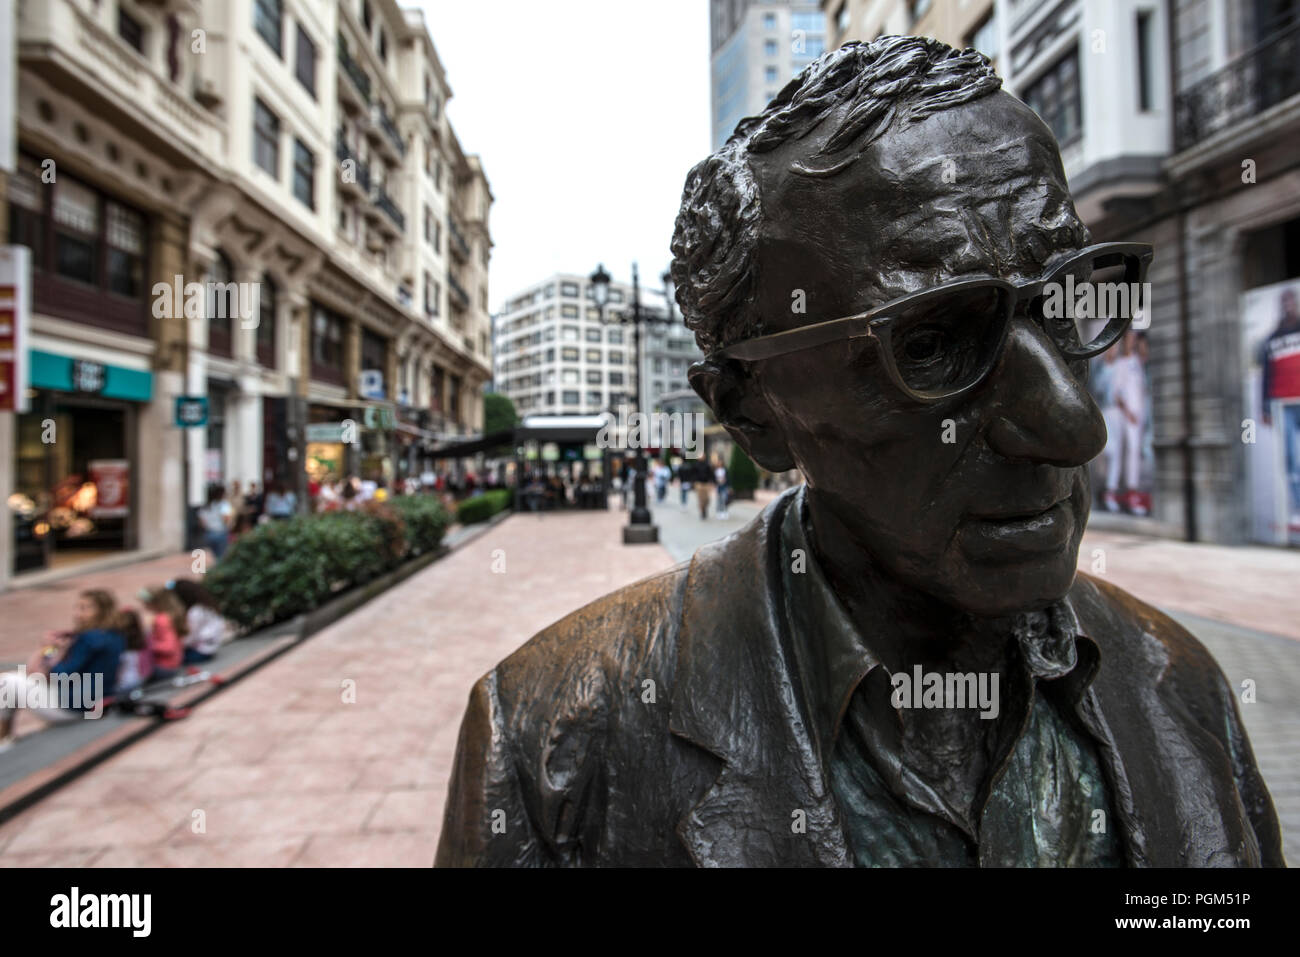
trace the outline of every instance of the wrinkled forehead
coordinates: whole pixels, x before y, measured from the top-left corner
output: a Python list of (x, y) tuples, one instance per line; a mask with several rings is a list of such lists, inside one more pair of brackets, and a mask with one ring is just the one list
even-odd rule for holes
[(814, 137), (784, 146), (755, 164), (763, 212), (760, 245), (785, 257), (804, 258), (810, 250), (821, 250), (820, 261), (829, 265), (852, 263), (856, 272), (868, 268), (886, 282), (891, 273), (918, 273), (930, 281), (957, 275), (983, 273), (1021, 279), (1032, 278), (1051, 256), (1080, 247), (1087, 235), (1074, 211), (1054, 138), (1033, 112), (1006, 93), (999, 93), (912, 123), (899, 123), (836, 175), (817, 177), (791, 172), (791, 165), (805, 160), (817, 147)]

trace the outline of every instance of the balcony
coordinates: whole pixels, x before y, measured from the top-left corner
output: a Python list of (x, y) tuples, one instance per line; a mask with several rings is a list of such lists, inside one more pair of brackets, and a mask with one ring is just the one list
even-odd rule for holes
[[(339, 181), (343, 190), (352, 193), (359, 198), (369, 197), (371, 187), (370, 170), (368, 164), (360, 160), (347, 143), (341, 130), (336, 136), (336, 156), (339, 162), (338, 167)], [(354, 175), (348, 177), (344, 164), (350, 160), (353, 164)]]
[[(226, 147), (223, 126), (192, 99), (188, 90), (175, 83), (113, 33), (105, 30), (84, 8), (90, 5), (63, 0), (47, 0), (42, 3), (16, 4), (17, 59), (44, 82), (66, 94), (93, 115), (111, 124), (123, 137), (147, 152), (154, 152), (164, 162), (185, 170), (208, 167), (214, 157), (223, 156)], [(13, 21), (3, 25), (7, 42), (16, 28)]]
[(371, 84), (369, 78), (361, 67), (348, 53), (341, 35), (338, 42), (338, 60), (341, 71), (347, 76), (351, 84), (339, 84), (339, 90), (354, 108), (368, 108), (371, 102)]
[[(385, 214), (398, 234), (405, 232), (405, 217), (387, 191), (383, 184), (377, 184), (374, 188), (371, 199), (375, 207), (380, 211)], [(381, 228), (385, 225), (381, 219)]]
[(453, 254), (462, 262), (468, 262), (471, 252), (469, 245), (453, 219), (448, 218), (448, 230), (451, 241), (449, 247)]
[[(1175, 100), (1175, 151), (1181, 152), (1257, 117), (1266, 110), (1300, 94), (1300, 21), (1236, 58), (1225, 67), (1178, 95)], [(1232, 134), (1233, 145), (1239, 143), (1239, 135)]]
[(449, 298), (451, 304), (461, 310), (468, 310), (470, 307), (470, 298), (468, 294), (452, 274), (448, 274), (447, 278), (450, 295)]
[(406, 144), (400, 132), (392, 119), (382, 107), (376, 105), (373, 111), (374, 124), (382, 146), (388, 147), (394, 154), (394, 158), (399, 162), (405, 157), (406, 149)]

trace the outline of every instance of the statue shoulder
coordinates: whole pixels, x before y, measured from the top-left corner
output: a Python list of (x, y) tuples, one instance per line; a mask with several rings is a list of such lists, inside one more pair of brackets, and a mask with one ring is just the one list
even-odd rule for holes
[(1114, 674), (1130, 676), (1149, 672), (1148, 668), (1128, 667), (1142, 662), (1158, 663), (1162, 681), (1172, 677), (1183, 681), (1192, 680), (1202, 684), (1205, 692), (1217, 697), (1226, 686), (1226, 680), (1218, 664), (1203, 643), (1185, 627), (1163, 612), (1116, 585), (1094, 576), (1079, 572), (1070, 593), (1070, 599), (1078, 615), (1082, 630), (1097, 643), (1105, 660), (1122, 667), (1109, 669)]
[(504, 660), (494, 670), (498, 695), (506, 712), (514, 714), (516, 722), (575, 711), (603, 710), (609, 694), (625, 695), (642, 680), (664, 676), (665, 671), (671, 669), (689, 564), (684, 563), (616, 590), (584, 606), (542, 630)]

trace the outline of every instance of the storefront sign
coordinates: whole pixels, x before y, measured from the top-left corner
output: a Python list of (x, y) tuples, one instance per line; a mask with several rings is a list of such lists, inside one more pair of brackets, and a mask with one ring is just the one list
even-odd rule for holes
[(108, 518), (125, 517), (129, 511), (129, 462), (123, 458), (109, 460), (93, 460), (88, 463), (90, 478), (96, 489), (96, 503), (89, 513), (96, 518)]
[(1, 246), (0, 251), (0, 411), (27, 412), (28, 367), (26, 345), (30, 320), (30, 250), (23, 246)]
[(368, 398), (385, 398), (383, 371), (375, 369), (365, 369), (360, 371), (360, 391), (362, 396)]
[(308, 424), (305, 429), (305, 437), (307, 442), (339, 443), (343, 442), (344, 422), (331, 422), (329, 423), (318, 423)]
[(175, 407), (174, 420), (177, 427), (185, 428), (200, 427), (206, 426), (208, 419), (208, 398), (204, 396), (178, 396), (175, 401)]
[(388, 406), (366, 406), (363, 415), (363, 423), (367, 429), (393, 430), (396, 425), (396, 417), (392, 408)]
[(31, 387), (58, 391), (92, 393), (106, 397), (147, 403), (152, 397), (152, 372), (134, 369), (29, 349)]

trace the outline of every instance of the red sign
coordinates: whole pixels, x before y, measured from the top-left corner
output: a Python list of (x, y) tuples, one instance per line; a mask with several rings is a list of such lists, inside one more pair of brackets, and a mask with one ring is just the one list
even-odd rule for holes
[(27, 358), (26, 354), (30, 304), (29, 295), (30, 283), (29, 250), (22, 246), (0, 246), (0, 412), (27, 412)]
[(88, 463), (91, 482), (95, 485), (97, 496), (96, 504), (90, 511), (95, 518), (125, 517), (129, 510), (129, 464), (127, 460), (115, 459), (113, 460), (93, 460)]

